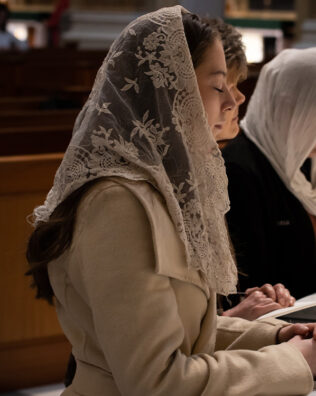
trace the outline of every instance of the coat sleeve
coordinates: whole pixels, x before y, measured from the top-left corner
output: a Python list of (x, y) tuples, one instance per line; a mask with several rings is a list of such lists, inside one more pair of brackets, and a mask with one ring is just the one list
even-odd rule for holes
[(165, 395), (180, 396), (208, 396), (303, 395), (311, 391), (313, 382), (309, 367), (300, 352), (287, 344), (268, 346), (256, 351), (244, 350), (219, 351), (211, 355), (204, 353), (186, 356), (180, 349), (185, 333), (177, 308), (177, 301), (169, 278), (155, 273), (155, 259), (151, 227), (145, 210), (136, 197), (121, 186), (113, 186), (95, 196), (89, 207), (84, 208), (86, 221), (76, 239), (76, 247), (80, 252), (80, 270), (84, 287), (85, 297), (89, 303), (98, 343), (109, 366), (115, 382), (122, 396), (160, 396)]
[(277, 334), (281, 328), (289, 325), (289, 323), (279, 320), (273, 318), (269, 318), (262, 320), (249, 321), (241, 318), (218, 316), (217, 323), (216, 350), (246, 349), (257, 350), (265, 346), (272, 345), (277, 343)]

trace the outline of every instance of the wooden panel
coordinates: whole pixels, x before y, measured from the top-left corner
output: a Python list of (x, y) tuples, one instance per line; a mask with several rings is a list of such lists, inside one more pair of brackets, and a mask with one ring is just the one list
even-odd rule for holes
[(55, 94), (63, 91), (66, 86), (79, 86), (84, 88), (90, 90), (96, 75), (97, 71), (106, 55), (106, 51), (80, 51), (69, 49), (44, 49), (30, 50), (26, 52), (6, 51), (2, 51), (0, 59), (0, 75), (7, 77), (4, 79), (0, 79), (0, 96), (29, 95), (40, 95)]
[(64, 336), (58, 336), (3, 345), (0, 345), (0, 392), (10, 391), (25, 388), (47, 384), (63, 382), (65, 376), (67, 364), (71, 350), (71, 346)]
[(0, 107), (1, 111), (11, 110), (15, 110), (19, 109), (24, 110), (30, 109), (34, 110), (39, 108), (41, 104), (47, 102), (49, 98), (48, 96), (39, 96), (19, 97), (9, 96), (7, 97), (0, 97)]
[(27, 240), (32, 230), (31, 226), (26, 221), (27, 216), (32, 213), (34, 207), (42, 204), (53, 181), (54, 175), (62, 159), (62, 153), (44, 155), (9, 157), (0, 157), (0, 261), (1, 265), (0, 292), (0, 388), (7, 389), (22, 386), (33, 386), (41, 383), (59, 381), (63, 378), (70, 349), (66, 342), (56, 316), (55, 308), (44, 301), (36, 300), (34, 290), (30, 288), (30, 278), (23, 275), (28, 268), (25, 256)]
[(36, 95), (32, 96), (0, 96), (0, 111), (2, 112), (6, 111), (29, 110), (45, 110), (52, 109), (50, 110), (59, 109), (77, 109), (79, 111), (87, 99), (90, 93), (91, 87), (81, 85), (79, 86), (72, 86), (67, 84), (63, 87), (61, 92), (53, 93), (49, 95), (43, 96)]
[(0, 343), (5, 343), (35, 338), (41, 336), (47, 337), (61, 333), (54, 309), (44, 301), (34, 301), (34, 290), (29, 288), (30, 278), (24, 276), (27, 266), (25, 255), (26, 246), (28, 237), (32, 231), (32, 227), (27, 223), (26, 218), (32, 212), (34, 207), (42, 204), (52, 183), (55, 172), (62, 158), (62, 154), (51, 154), (51, 155), (12, 157), (0, 157), (0, 177), (2, 181), (0, 189), (0, 227), (1, 233), (0, 244), (2, 275), (0, 279), (0, 317), (5, 319), (0, 327)]
[[(0, 187), (0, 196), (4, 196), (13, 195), (17, 193), (23, 194), (30, 193), (36, 204), (42, 203), (48, 191), (52, 185), (55, 173), (63, 157), (63, 153), (53, 153), (51, 154), (33, 155), (0, 157), (0, 178), (1, 182)], [(17, 199), (21, 199), (21, 197), (17, 195)]]
[(72, 134), (73, 125), (47, 125), (43, 126), (10, 127), (0, 129), (0, 156), (47, 153), (58, 152), (64, 152), (69, 144)]
[(43, 110), (31, 110), (25, 111), (21, 110), (17, 111), (2, 111), (0, 108), (0, 129), (7, 127), (14, 127), (37, 126), (44, 126), (48, 125), (52, 126), (57, 125), (68, 125), (72, 126), (79, 111), (80, 110), (75, 109)]
[(0, 221), (1, 239), (0, 243), (2, 276), (0, 278), (0, 288), (1, 292), (0, 309), (0, 317), (5, 318), (0, 327), (0, 342), (9, 342), (28, 339), (43, 336), (49, 336), (61, 333), (53, 307), (48, 305), (47, 302), (41, 300), (35, 301), (34, 290), (30, 289), (30, 278), (23, 275), (28, 268), (25, 258), (26, 245), (28, 237), (33, 228), (26, 222), (27, 215), (31, 214), (34, 206), (39, 205), (43, 200), (43, 193), (39, 193), (17, 194), (8, 194), (0, 196)]

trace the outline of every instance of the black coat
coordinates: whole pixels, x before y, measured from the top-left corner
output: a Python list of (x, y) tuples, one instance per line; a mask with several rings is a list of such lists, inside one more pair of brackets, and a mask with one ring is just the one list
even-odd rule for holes
[[(231, 203), (231, 209), (227, 216), (228, 227), (234, 247), (239, 271), (246, 274), (247, 276), (240, 274), (240, 289), (244, 291), (247, 287), (260, 286), (267, 282), (273, 284), (281, 282), (288, 288), (293, 296), (297, 298), (316, 292), (316, 248), (314, 231), (308, 214), (296, 197), (287, 189), (264, 155), (245, 135), (241, 134), (223, 149), (223, 156), (225, 160), (229, 182), (229, 195)], [(304, 164), (305, 172), (309, 172), (308, 161)]]

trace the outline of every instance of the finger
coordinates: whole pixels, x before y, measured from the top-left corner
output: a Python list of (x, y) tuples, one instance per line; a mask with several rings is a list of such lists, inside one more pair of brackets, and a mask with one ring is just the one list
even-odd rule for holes
[(290, 306), (293, 306), (296, 300), (292, 295), (290, 298)]
[(267, 283), (260, 288), (261, 291), (274, 301), (276, 301), (276, 293), (272, 285)]
[(252, 296), (263, 297), (264, 295), (264, 293), (262, 291), (258, 290), (257, 290), (252, 293), (251, 294)]
[(316, 340), (316, 323), (307, 323), (304, 325), (306, 325), (308, 329), (309, 329), (308, 334), (311, 337), (315, 340)]
[(275, 293), (276, 291), (277, 301), (284, 307), (290, 306), (289, 305), (291, 296), (289, 292), (284, 286), (284, 285), (279, 283), (274, 286)]
[(257, 299), (258, 304), (261, 305), (265, 305), (273, 303), (275, 303), (275, 301), (274, 301), (270, 298), (266, 297), (266, 295), (264, 295), (262, 296)]
[(308, 326), (304, 324), (301, 324), (297, 323), (290, 326), (292, 327), (293, 335), (297, 335), (306, 336), (310, 333), (310, 330)]
[(250, 288), (246, 289), (245, 293), (247, 294), (245, 295), (249, 295), (256, 291), (260, 291), (260, 288), (258, 287), (252, 287), (254, 288)]
[(254, 301), (257, 305), (258, 304), (266, 297), (261, 291), (258, 290), (250, 294), (247, 298), (249, 298), (249, 299)]
[(284, 292), (286, 301), (284, 305), (287, 307), (290, 306), (291, 298), (292, 297), (288, 289), (285, 289)]
[(279, 303), (272, 302), (268, 304), (259, 305), (256, 307), (256, 311), (257, 311), (259, 315), (257, 316), (260, 316), (275, 310), (282, 308)]
[(293, 325), (288, 325), (282, 328), (279, 333), (279, 338), (280, 342), (284, 342), (296, 337), (299, 337), (303, 339), (307, 337), (309, 333), (309, 331), (308, 327), (303, 324), (291, 324)]

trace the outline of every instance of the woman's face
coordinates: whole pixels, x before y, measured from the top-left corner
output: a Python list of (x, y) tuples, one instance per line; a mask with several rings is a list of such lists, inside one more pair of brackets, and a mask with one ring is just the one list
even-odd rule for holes
[(238, 84), (241, 79), (239, 72), (234, 68), (232, 69), (228, 69), (227, 76), (227, 83), (230, 94), (232, 95), (236, 103), (236, 107), (231, 111), (227, 112), (226, 117), (226, 121), (219, 135), (219, 140), (224, 140), (233, 139), (238, 134), (239, 130), (239, 118), (238, 114), (240, 105), (245, 102), (245, 96), (240, 92), (238, 88)]
[(208, 117), (208, 122), (216, 140), (222, 140), (222, 131), (231, 112), (235, 114), (236, 108), (236, 102), (228, 88), (226, 78), (227, 72), (224, 52), (222, 44), (219, 40), (216, 39), (213, 44), (208, 47), (205, 52), (201, 63), (195, 69), (199, 89), (205, 110)]

